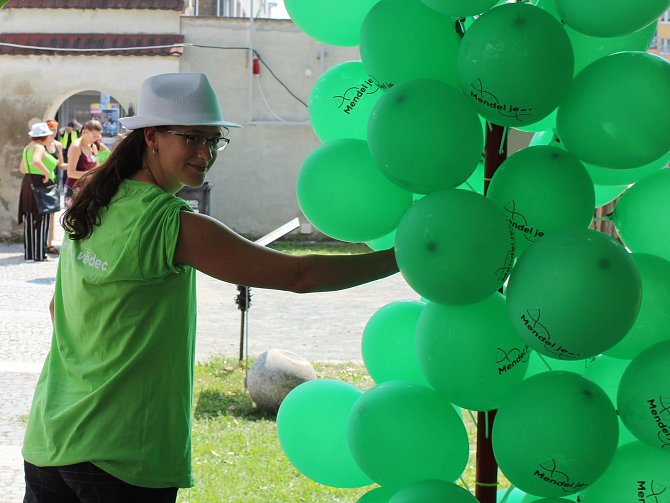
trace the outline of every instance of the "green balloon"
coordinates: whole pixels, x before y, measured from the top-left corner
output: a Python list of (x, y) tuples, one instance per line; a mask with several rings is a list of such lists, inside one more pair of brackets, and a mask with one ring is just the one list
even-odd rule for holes
[(428, 383), (420, 368), (415, 347), (415, 335), (417, 322), (425, 306), (423, 302), (406, 300), (393, 302), (384, 306), (375, 313), (368, 321), (363, 332), (362, 341), (362, 354), (366, 369), (375, 382), (379, 383), (395, 380), (404, 380), (414, 382), (428, 386)]
[(337, 65), (329, 69), (320, 76), (315, 83), (310, 94), (308, 110), (311, 124), (318, 138), (323, 142), (341, 138), (350, 138), (367, 139), (367, 125), (371, 110), (384, 92), (376, 80), (368, 75), (361, 61), (348, 61)]
[(572, 154), (560, 148), (549, 146), (534, 146), (520, 150), (505, 160), (495, 173), (488, 188), (487, 197), (503, 209), (515, 233), (517, 257), (530, 245), (557, 230), (565, 228), (587, 228), (592, 220), (595, 207), (595, 196), (593, 184), (583, 164)]
[(481, 123), (475, 109), (458, 90), (438, 80), (426, 79), (417, 79), (403, 82), (393, 87), (380, 98), (371, 113), (368, 125), (368, 141), (370, 152), (379, 169), (393, 182), (408, 191), (425, 194), (461, 184), (472, 174), (480, 160), (483, 147), (483, 139)]
[(559, 148), (564, 148), (564, 147), (555, 131), (555, 128), (551, 128), (553, 129), (542, 131), (536, 132), (532, 137), (529, 143), (529, 146), (537, 146), (544, 145), (551, 146)]
[[(564, 24), (563, 26), (569, 38), (574, 51), (575, 63), (575, 74), (582, 70), (585, 66), (602, 57), (621, 51), (646, 51), (656, 32), (656, 18), (650, 24), (636, 31), (616, 36), (591, 36), (575, 30)], [(560, 21), (561, 19), (554, 0), (538, 0), (537, 6), (547, 11)]]
[(458, 18), (476, 15), (484, 12), (494, 6), (499, 0), (421, 0), (429, 7), (449, 16)]
[(544, 498), (532, 495), (526, 495), (521, 501), (521, 503), (542, 502), (546, 503), (549, 502), (554, 502), (559, 503), (557, 502), (574, 501), (578, 501), (578, 494), (571, 494), (573, 495), (568, 495), (561, 498)]
[(597, 208), (603, 206), (612, 202), (622, 194), (628, 187), (627, 185), (619, 186), (598, 185), (594, 185), (596, 200), (595, 204)]
[[(583, 375), (587, 378), (594, 382), (603, 389), (612, 403), (616, 406), (618, 389), (621, 378), (630, 361), (601, 355), (595, 358), (586, 370)], [(618, 419), (619, 425), (619, 436), (618, 445), (620, 446), (637, 440), (625, 426), (619, 415)]]
[(616, 412), (605, 392), (591, 381), (571, 372), (555, 371), (536, 375), (523, 381), (509, 393), (498, 410), (493, 427), (492, 438), (495, 457), (503, 474), (516, 486), (528, 493), (545, 497), (556, 497), (578, 492), (589, 486), (604, 472), (615, 453), (618, 435), (618, 426)]
[(433, 479), (452, 481), (458, 478), (466, 466), (469, 450), (468, 438), (465, 427), (452, 405), (430, 388), (415, 383), (400, 381), (390, 381), (378, 385), (365, 392), (355, 404), (349, 418), (349, 444), (354, 457), (365, 473), (382, 487), (398, 488), (420, 480)]
[(514, 257), (514, 237), (503, 212), (493, 203), (477, 193), (456, 189), (446, 189), (428, 195), (414, 204), (403, 217), (398, 227), (395, 244), (396, 258), (401, 272), (411, 287), (422, 296), (435, 302), (453, 305), (461, 305), (477, 302), (487, 297), (500, 288), (507, 277)]
[(534, 123), (530, 124), (526, 126), (519, 126), (515, 127), (515, 129), (526, 132), (539, 132), (549, 130), (555, 128), (556, 122), (557, 108), (545, 117)]
[(458, 68), (460, 84), (465, 93), (473, 102), (482, 116), (496, 124), (515, 127), (533, 124), (550, 114), (566, 96), (573, 74), (573, 55), (568, 37), (558, 21), (545, 11), (528, 3), (502, 4), (488, 11), (478, 18), (466, 32), (458, 54)]
[(361, 487), (370, 484), (371, 480), (356, 464), (348, 444), (347, 429), (349, 415), (356, 401), (363, 394), (357, 388), (345, 382), (326, 379), (320, 379), (303, 383), (292, 390), (282, 402), (277, 415), (277, 431), (281, 446), (289, 461), (304, 475), (324, 485), (343, 488)]
[(604, 167), (596, 166), (586, 163), (584, 164), (592, 179), (594, 184), (609, 186), (614, 186), (629, 185), (634, 183), (647, 176), (657, 172), (666, 167), (670, 161), (670, 151), (660, 158), (638, 168), (622, 169), (611, 169)]
[(386, 250), (393, 248), (396, 234), (396, 229), (387, 234), (378, 238), (364, 242), (371, 250), (377, 251)]
[(377, 487), (365, 493), (362, 497), (357, 500), (357, 503), (388, 503), (390, 499), (393, 495), (395, 491), (387, 488)]
[(321, 145), (308, 155), (303, 164), (297, 178), (297, 198), (303, 213), (321, 232), (342, 241), (361, 242), (378, 238), (390, 232), (396, 228), (400, 219), (412, 203), (412, 194), (401, 189), (384, 177), (371, 159), (366, 141), (357, 139), (338, 139)]
[(617, 203), (613, 214), (615, 226), (626, 247), (635, 252), (656, 255), (670, 261), (670, 221), (665, 217), (670, 209), (670, 200), (668, 196), (670, 189), (670, 170), (664, 169), (654, 174), (647, 176), (625, 191)]
[(632, 359), (649, 347), (659, 342), (670, 339), (670, 333), (668, 329), (670, 325), (670, 312), (667, 308), (670, 304), (670, 262), (654, 255), (639, 253), (632, 253), (631, 257), (635, 263), (640, 274), (642, 283), (642, 300), (638, 317), (629, 331), (623, 339), (604, 353), (615, 358)]
[(459, 503), (477, 503), (478, 500), (467, 490), (453, 483), (442, 480), (424, 480), (408, 485), (397, 491), (388, 503), (434, 503), (438, 502)]
[[(457, 54), (461, 39), (456, 30), (455, 20), (428, 7), (420, 0), (381, 0), (373, 7), (363, 23), (360, 35), (360, 50), (361, 58), (370, 75), (375, 77), (383, 85), (392, 86), (406, 80), (422, 78), (437, 79), (458, 87), (456, 63)], [(418, 28), (411, 30), (411, 42), (404, 36), (412, 26)], [(411, 127), (400, 127), (407, 132)]]
[(670, 451), (670, 376), (667, 371), (670, 366), (670, 340), (666, 340), (648, 348), (633, 359), (622, 375), (619, 385), (617, 398), (618, 410), (624, 424), (639, 440), (653, 447), (659, 448), (666, 452)]
[(526, 493), (513, 486), (512, 487), (497, 490), (497, 503), (521, 503)]
[(641, 282), (639, 273), (629, 254), (620, 244), (608, 235), (588, 229), (564, 229), (547, 236), (530, 247), (521, 257), (511, 273), (506, 294), (509, 315), (517, 332), (529, 346), (542, 354), (556, 359), (577, 360), (597, 355), (610, 348), (625, 336), (637, 317), (641, 299)]
[(334, 3), (315, 2), (311, 0), (284, 0), (285, 7), (293, 22), (308, 35), (326, 44), (337, 46), (354, 46), (359, 45), (359, 38), (361, 26), (366, 15), (379, 0), (340, 0)]
[(662, 58), (645, 52), (620, 52), (599, 59), (586, 67), (575, 77), (567, 97), (558, 107), (557, 124), (558, 134), (565, 147), (584, 162), (609, 168), (623, 169), (640, 167), (657, 159), (670, 150), (670, 137), (664, 129), (670, 110), (670, 101), (657, 98), (670, 95), (670, 63)]
[(453, 404), (469, 410), (485, 411), (497, 408), (507, 393), (523, 379), (528, 365), (529, 349), (520, 339), (508, 319), (504, 297), (496, 291), (489, 297), (477, 303), (461, 306), (450, 306), (429, 302), (421, 313), (416, 329), (416, 352), (420, 366), (432, 387)]
[(619, 448), (606, 472), (592, 485), (580, 494), (580, 502), (587, 503), (620, 503), (639, 502), (670, 503), (670, 457), (668, 453), (648, 446), (640, 442), (633, 442)]
[(526, 378), (530, 377), (537, 374), (549, 371), (567, 371), (575, 373), (579, 375), (584, 375), (591, 364), (595, 361), (595, 357), (579, 360), (560, 360), (553, 358), (549, 358), (542, 355), (535, 351), (531, 350), (526, 374)]
[(555, 0), (556, 9), (563, 22), (575, 30), (594, 37), (615, 37), (632, 33), (647, 26), (658, 18), (668, 7), (668, 0), (641, 0), (633, 2), (629, 0)]
[(477, 166), (473, 172), (468, 179), (456, 188), (465, 190), (469, 190), (484, 195), (484, 162), (478, 162)]

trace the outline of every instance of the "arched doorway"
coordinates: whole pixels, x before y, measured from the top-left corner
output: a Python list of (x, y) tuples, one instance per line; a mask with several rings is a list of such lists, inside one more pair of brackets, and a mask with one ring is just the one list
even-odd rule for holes
[(118, 139), (121, 129), (119, 118), (126, 115), (126, 111), (116, 99), (107, 92), (96, 90), (85, 90), (72, 95), (63, 101), (57, 109), (55, 117), (62, 129), (70, 123), (74, 123), (79, 128), (89, 120), (97, 120), (103, 125), (102, 141), (111, 149)]

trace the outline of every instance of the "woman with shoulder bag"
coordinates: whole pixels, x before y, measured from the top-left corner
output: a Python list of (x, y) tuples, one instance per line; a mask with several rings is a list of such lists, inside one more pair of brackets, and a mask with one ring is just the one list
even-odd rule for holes
[(46, 146), (52, 133), (46, 123), (35, 123), (28, 133), (31, 138), (30, 142), (23, 150), (19, 169), (23, 176), (19, 200), (18, 219), (19, 224), (24, 223), (24, 254), (25, 260), (43, 261), (47, 259), (46, 253), (50, 222), (50, 215), (41, 212), (33, 193), (33, 188), (50, 186), (55, 183), (57, 160), (47, 152)]

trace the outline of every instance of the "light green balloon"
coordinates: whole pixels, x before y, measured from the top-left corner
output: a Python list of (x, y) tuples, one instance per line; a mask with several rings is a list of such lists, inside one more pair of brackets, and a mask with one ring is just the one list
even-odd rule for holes
[(627, 0), (555, 0), (556, 7), (562, 21), (575, 30), (596, 37), (616, 37), (634, 32), (647, 26), (659, 17), (668, 7), (668, 0), (641, 0), (634, 2)]
[(449, 16), (458, 18), (476, 15), (484, 12), (494, 6), (499, 0), (421, 0), (429, 7)]
[(412, 194), (403, 190), (383, 176), (371, 158), (366, 141), (355, 139), (339, 139), (322, 144), (309, 154), (303, 163), (297, 178), (297, 198), (303, 212), (313, 225), (323, 233), (340, 240), (354, 242), (362, 242), (380, 237), (390, 232), (395, 228), (412, 201)]
[(596, 166), (586, 163), (584, 165), (592, 179), (594, 184), (609, 186), (629, 185), (634, 183), (647, 176), (657, 172), (666, 167), (670, 161), (670, 151), (658, 159), (637, 168), (621, 169), (611, 169), (604, 167)]
[(332, 67), (322, 74), (315, 83), (310, 94), (308, 108), (311, 125), (319, 139), (324, 142), (340, 138), (350, 138), (367, 139), (367, 126), (371, 110), (384, 92), (376, 80), (368, 75), (361, 61), (348, 61)]
[(670, 62), (660, 57), (644, 52), (620, 52), (599, 59), (587, 66), (576, 76), (565, 99), (558, 108), (557, 121), (558, 134), (565, 147), (584, 162), (609, 168), (623, 169), (640, 167), (659, 158), (670, 150), (670, 136), (665, 130), (667, 119), (670, 114), (670, 100), (663, 100), (658, 97), (670, 95)]
[(532, 495), (526, 495), (521, 501), (521, 503), (542, 502), (546, 503), (549, 502), (554, 502), (559, 503), (557, 502), (574, 501), (578, 501), (578, 494), (573, 494), (571, 495), (565, 496), (562, 498), (544, 498)]
[(601, 478), (580, 494), (580, 501), (584, 503), (626, 503), (638, 501), (661, 503), (670, 503), (670, 456), (665, 452), (648, 446), (640, 442), (634, 442), (623, 446), (618, 449), (611, 464)]
[(389, 503), (434, 503), (438, 502), (461, 503), (477, 503), (478, 500), (467, 490), (453, 483), (442, 480), (423, 480), (404, 487), (396, 492), (393, 497), (389, 500)]
[(608, 355), (617, 358), (632, 359), (649, 347), (659, 342), (670, 339), (670, 290), (670, 262), (658, 256), (640, 253), (632, 253), (631, 257), (635, 263), (640, 274), (642, 283), (642, 300), (639, 313), (635, 322), (624, 338), (614, 346), (605, 352)]
[[(603, 389), (614, 406), (617, 404), (617, 396), (619, 384), (623, 373), (631, 361), (600, 355), (593, 360), (583, 374), (587, 378), (594, 382)], [(619, 434), (618, 445), (620, 446), (637, 440), (625, 426), (619, 415), (618, 419), (619, 425)]]
[(488, 188), (487, 197), (505, 211), (506, 216), (515, 232), (517, 257), (530, 245), (557, 230), (565, 228), (587, 228), (592, 220), (595, 207), (595, 196), (593, 184), (583, 164), (572, 154), (560, 148), (549, 146), (534, 146), (520, 150), (506, 159), (496, 171)]
[[(509, 315), (517, 332), (530, 347), (551, 358), (571, 360), (583, 359), (600, 354), (621, 340), (633, 324), (638, 314), (641, 298), (641, 282), (639, 273), (628, 252), (610, 236), (588, 229), (564, 229), (547, 236), (527, 249), (518, 261), (510, 275), (506, 295)], [(607, 313), (598, 316), (593, 313)]]
[(545, 117), (534, 123), (524, 126), (518, 126), (514, 128), (518, 130), (526, 132), (539, 132), (549, 130), (555, 128), (556, 122), (557, 108)]
[(395, 244), (396, 258), (401, 272), (411, 287), (423, 297), (442, 304), (461, 305), (477, 302), (487, 297), (500, 288), (508, 275), (514, 256), (514, 237), (503, 212), (493, 203), (477, 193), (456, 189), (446, 189), (428, 195), (414, 204), (403, 217), (398, 227)]
[(667, 453), (670, 448), (670, 375), (667, 370), (670, 366), (670, 340), (666, 340), (648, 348), (633, 359), (624, 372), (620, 381), (617, 398), (618, 411), (626, 427), (641, 441), (651, 446), (662, 450)]
[(393, 182), (408, 191), (425, 194), (461, 184), (472, 174), (480, 160), (483, 144), (481, 123), (475, 109), (458, 90), (438, 80), (418, 79), (403, 82), (389, 90), (377, 103), (371, 113), (368, 125), (368, 141), (370, 152), (379, 169)]
[[(455, 20), (428, 7), (420, 0), (381, 0), (371, 10), (363, 22), (360, 35), (360, 50), (361, 58), (370, 75), (375, 77), (383, 85), (392, 86), (406, 80), (421, 78), (437, 79), (458, 86), (456, 63), (457, 54), (461, 39), (456, 30)], [(411, 31), (411, 42), (404, 34), (408, 34), (408, 27)], [(420, 28), (411, 30), (411, 26)], [(410, 128), (400, 127), (406, 130)]]
[(479, 162), (477, 166), (473, 172), (468, 179), (456, 188), (465, 190), (469, 190), (484, 195), (484, 172), (485, 168), (483, 162)]
[(417, 322), (425, 306), (423, 302), (406, 300), (393, 302), (384, 306), (372, 315), (364, 329), (362, 339), (362, 357), (369, 374), (377, 384), (393, 380), (404, 380), (414, 382), (428, 386), (428, 382), (422, 372), (417, 359), (415, 337)]
[(528, 365), (529, 349), (519, 338), (507, 317), (505, 299), (500, 293), (496, 293), (477, 303), (461, 306), (449, 306), (429, 302), (421, 313), (416, 329), (416, 353), (421, 369), (434, 389), (442, 394), (448, 401), (462, 408), (478, 411), (485, 411), (497, 408), (508, 392), (523, 379)]
[(334, 3), (316, 2), (309, 0), (284, 0), (285, 7), (293, 22), (305, 33), (321, 42), (336, 46), (354, 46), (359, 45), (359, 38), (361, 26), (365, 17), (371, 9), (379, 0), (340, 0)]
[(666, 216), (670, 210), (670, 170), (664, 169), (640, 180), (623, 194), (617, 203), (613, 215), (616, 228), (621, 238), (627, 247), (634, 252), (656, 255), (670, 261), (670, 221)]
[(349, 444), (355, 459), (366, 474), (383, 487), (398, 488), (420, 480), (433, 479), (452, 481), (460, 476), (466, 465), (469, 452), (468, 438), (465, 427), (451, 404), (430, 388), (415, 383), (400, 381), (390, 381), (378, 385), (365, 392), (355, 404), (349, 418)]
[(322, 484), (335, 487), (348, 488), (365, 486), (372, 482), (356, 464), (348, 444), (347, 429), (349, 415), (356, 401), (363, 394), (357, 388), (345, 382), (326, 379), (320, 379), (303, 383), (292, 390), (282, 402), (277, 415), (277, 432), (282, 449), (291, 463), (304, 475)]
[(492, 439), (495, 456), (501, 470), (511, 483), (528, 493), (545, 497), (556, 497), (578, 492), (594, 482), (604, 472), (615, 453), (618, 435), (618, 429), (616, 413), (608, 397), (597, 385), (581, 376), (568, 372), (556, 371), (538, 374), (523, 381), (510, 392), (499, 408), (493, 427)]
[(461, 88), (477, 107), (479, 113), (494, 124), (515, 127), (533, 124), (550, 114), (566, 96), (573, 74), (573, 55), (569, 39), (558, 21), (545, 11), (532, 5), (523, 3), (513, 3), (500, 5), (488, 11), (478, 18), (466, 32), (458, 54), (458, 69)]
[(551, 128), (553, 129), (542, 131), (536, 132), (532, 137), (529, 143), (529, 146), (538, 146), (542, 145), (551, 146), (559, 148), (564, 148), (564, 147), (555, 131), (555, 128)]
[(521, 503), (526, 493), (515, 487), (511, 486), (512, 487), (502, 489), (498, 489), (497, 494), (497, 503)]
[(628, 187), (627, 185), (619, 186), (598, 185), (594, 185), (596, 200), (595, 204), (597, 208), (598, 207), (603, 206), (612, 202), (624, 192)]

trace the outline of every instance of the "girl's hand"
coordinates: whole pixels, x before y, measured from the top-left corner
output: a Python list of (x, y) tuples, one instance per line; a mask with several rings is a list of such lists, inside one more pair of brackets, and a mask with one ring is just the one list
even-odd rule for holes
[(49, 176), (45, 176), (47, 175), (43, 176), (43, 183), (47, 184), (50, 180)]

